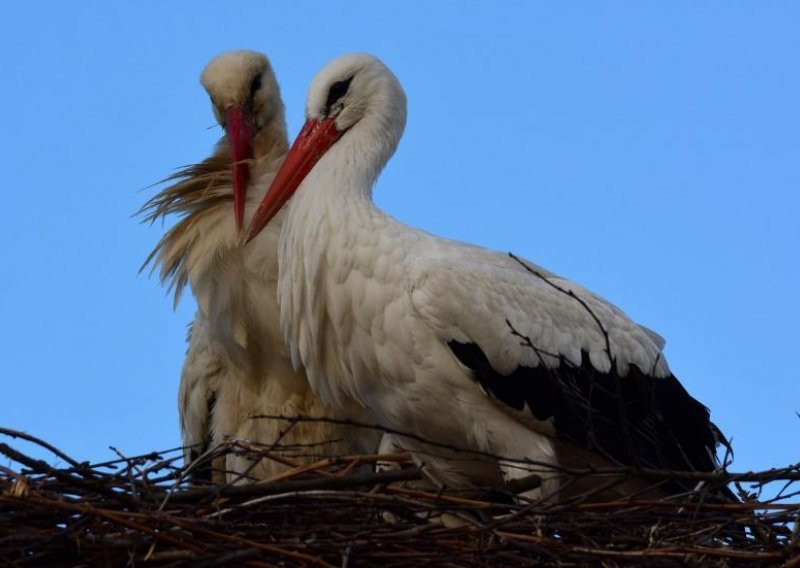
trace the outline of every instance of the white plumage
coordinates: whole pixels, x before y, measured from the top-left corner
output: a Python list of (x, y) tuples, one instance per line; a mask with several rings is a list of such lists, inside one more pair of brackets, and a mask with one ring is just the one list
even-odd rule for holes
[[(283, 461), (304, 463), (321, 455), (372, 453), (377, 445), (379, 434), (326, 422), (300, 422), (291, 426), (286, 420), (254, 419), (254, 415), (267, 415), (341, 418), (343, 413), (326, 408), (312, 392), (304, 373), (293, 369), (279, 329), (276, 290), (279, 223), (263, 232), (256, 247), (244, 248), (241, 232), (237, 228), (237, 216), (247, 219), (281, 163), (287, 148), (283, 107), (277, 82), (266, 57), (252, 51), (224, 53), (210, 62), (201, 79), (211, 98), (214, 112), (227, 134), (211, 157), (172, 176), (178, 181), (155, 196), (143, 207), (150, 221), (174, 212), (182, 217), (165, 235), (148, 260), (161, 267), (161, 278), (175, 287), (176, 297), (188, 282), (199, 307), (190, 331), (187, 356), (181, 375), (179, 402), (182, 432), (188, 462), (225, 440), (240, 440), (268, 446), (279, 442)], [(262, 460), (254, 467), (249, 459), (228, 454), (226, 463), (214, 463), (214, 469), (228, 471), (228, 476), (214, 475), (215, 481), (234, 481), (245, 473), (252, 478), (266, 478), (286, 468), (278, 461)], [(363, 409), (351, 405), (344, 408), (350, 417), (369, 420)]]
[[(376, 208), (371, 197), (372, 185), (399, 142), (406, 120), (406, 96), (393, 74), (372, 55), (347, 55), (328, 64), (311, 82), (306, 109), (307, 121), (253, 219), (249, 234), (252, 239), (291, 196), (280, 238), (278, 295), (282, 328), (296, 364), (302, 364), (319, 396), (340, 406), (353, 398), (372, 409), (382, 425), (454, 447), (558, 467), (582, 467), (613, 463), (679, 469), (711, 470), (717, 465), (714, 454), (719, 435), (704, 407), (688, 395), (669, 371), (660, 337), (630, 320), (621, 310), (581, 287), (523, 260), (462, 243), (442, 239), (402, 224)], [(436, 482), (454, 486), (497, 482), (527, 474), (531, 469), (499, 460), (472, 459), (411, 438), (394, 437), (393, 442), (408, 449)], [(544, 495), (556, 495), (564, 479), (539, 466), (546, 480), (541, 490)]]

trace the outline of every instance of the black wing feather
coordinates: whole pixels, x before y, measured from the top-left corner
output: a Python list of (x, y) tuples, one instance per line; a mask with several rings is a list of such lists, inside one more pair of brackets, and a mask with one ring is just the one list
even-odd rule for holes
[[(213, 431), (212, 433), (214, 411), (217, 403), (217, 395), (216, 391), (212, 391), (207, 400), (208, 413), (207, 430), (205, 438), (201, 447), (195, 447), (190, 450), (190, 456), (191, 462), (195, 462), (211, 448), (213, 437)], [(192, 484), (207, 484), (212, 482), (213, 478), (213, 459), (208, 455), (196, 465), (189, 473), (189, 479)]]
[[(473, 371), (473, 376), (493, 397), (517, 411), (523, 411), (526, 405), (535, 418), (542, 421), (552, 420), (559, 437), (582, 448), (600, 454), (623, 466), (668, 470), (712, 472), (717, 468), (716, 447), (721, 442), (728, 448), (728, 443), (711, 421), (708, 409), (689, 394), (674, 376), (655, 378), (631, 364), (627, 376), (621, 378), (613, 365), (611, 372), (601, 372), (593, 367), (586, 352), (582, 353), (582, 362), (578, 367), (562, 357), (558, 368), (520, 366), (508, 375), (498, 374), (477, 344), (449, 341), (448, 346), (461, 363)], [(691, 485), (674, 482), (666, 488), (672, 493), (691, 489)]]

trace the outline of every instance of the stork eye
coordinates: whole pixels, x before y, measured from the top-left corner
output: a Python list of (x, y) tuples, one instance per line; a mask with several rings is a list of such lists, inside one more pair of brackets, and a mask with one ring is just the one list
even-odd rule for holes
[(261, 88), (262, 84), (262, 75), (257, 75), (253, 80), (250, 87), (250, 96), (253, 97), (257, 91)]
[(339, 81), (331, 85), (326, 102), (326, 114), (330, 110), (331, 106), (347, 93), (348, 89), (353, 77), (351, 77), (345, 80)]

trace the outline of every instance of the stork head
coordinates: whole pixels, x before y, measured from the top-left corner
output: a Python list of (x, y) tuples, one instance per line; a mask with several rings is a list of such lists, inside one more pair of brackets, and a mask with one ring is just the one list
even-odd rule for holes
[(395, 150), (404, 129), (406, 117), (406, 96), (397, 78), (380, 60), (368, 54), (349, 54), (337, 58), (324, 67), (314, 78), (309, 89), (306, 105), (306, 122), (291, 148), (252, 220), (248, 232), (248, 240), (252, 240), (277, 213), (324, 154), (337, 142), (348, 139), (359, 145), (357, 150), (370, 155), (371, 159), (362, 161), (364, 168), (372, 170), (363, 173), (376, 177)]
[(278, 84), (270, 64), (264, 55), (256, 52), (243, 50), (224, 53), (214, 58), (206, 67), (201, 76), (201, 83), (209, 94), (216, 119), (225, 130), (230, 144), (233, 172), (234, 208), (237, 229), (241, 230), (243, 220), (247, 186), (250, 178), (250, 162), (253, 158), (257, 138), (265, 127), (277, 121), (283, 129), (283, 105)]

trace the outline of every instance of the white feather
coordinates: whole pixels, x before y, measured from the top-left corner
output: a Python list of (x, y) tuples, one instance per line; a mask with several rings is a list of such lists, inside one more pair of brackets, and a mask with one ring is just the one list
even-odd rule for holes
[[(242, 247), (242, 238), (235, 226), (232, 202), (212, 198), (233, 194), (230, 183), (209, 185), (207, 206), (189, 208), (180, 231), (170, 231), (155, 260), (165, 265), (169, 258), (178, 257), (198, 304), (181, 379), (179, 401), (184, 444), (210, 448), (227, 440), (242, 440), (267, 447), (279, 443), (287, 449), (278, 453), (291, 460), (305, 463), (321, 456), (373, 453), (380, 438), (379, 433), (326, 421), (291, 424), (285, 420), (254, 418), (259, 415), (340, 419), (345, 416), (371, 422), (368, 412), (354, 404), (331, 410), (312, 392), (304, 372), (294, 369), (279, 328), (277, 296), (277, 251), (280, 220), (263, 232), (251, 247)], [(245, 216), (247, 220), (282, 161), (287, 147), (282, 105), (278, 87), (266, 58), (252, 52), (235, 52), (215, 58), (203, 73), (203, 82), (216, 106), (229, 103), (244, 104), (243, 97), (249, 96), (254, 73), (262, 73), (262, 88), (256, 94), (254, 111), (262, 133), (257, 135)], [(288, 467), (279, 461), (263, 460), (253, 469), (250, 459), (230, 455), (225, 466), (230, 482), (246, 472), (251, 477), (266, 478)]]
[[(352, 55), (337, 59), (314, 77), (308, 98), (307, 117), (315, 121), (331, 115), (342, 137), (324, 154), (304, 180), (290, 203), (280, 238), (278, 294), (282, 329), (295, 362), (302, 362), (318, 395), (343, 407), (351, 398), (370, 407), (385, 426), (436, 441), (435, 445), (395, 436), (392, 441), (411, 451), (433, 479), (441, 483), (462, 485), (522, 475), (524, 469), (498, 460), (488, 469), (484, 460), (458, 460), (440, 444), (557, 466), (560, 442), (553, 438), (553, 421), (520, 420), (489, 398), (447, 346), (449, 340), (478, 344), (496, 370), (506, 375), (521, 365), (557, 367), (561, 357), (579, 366), (584, 352), (598, 371), (615, 371), (624, 377), (632, 364), (658, 378), (670, 375), (660, 337), (630, 320), (622, 311), (584, 288), (528, 262), (466, 244), (441, 239), (402, 224), (377, 209), (371, 201), (372, 183), (397, 146), (405, 124), (405, 94), (391, 72), (372, 56)], [(330, 110), (326, 101), (331, 84), (350, 80), (349, 92)], [(509, 324), (535, 346), (534, 350), (513, 333)], [(544, 492), (555, 487), (545, 482)]]

